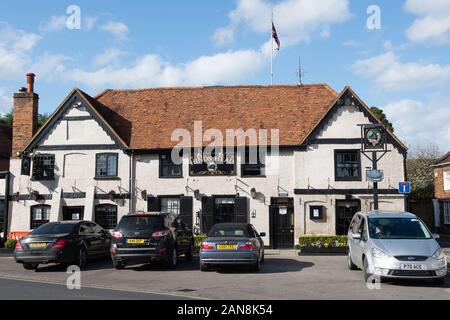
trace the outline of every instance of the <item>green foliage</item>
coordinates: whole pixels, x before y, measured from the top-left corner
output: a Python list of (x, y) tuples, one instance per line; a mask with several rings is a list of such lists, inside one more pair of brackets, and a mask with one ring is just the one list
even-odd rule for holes
[[(13, 115), (12, 112), (1, 115), (0, 116), (0, 124), (4, 124), (7, 125), (12, 126), (13, 122)], [(38, 117), (38, 126), (39, 128), (46, 122), (49, 117), (49, 114), (47, 113), (43, 113), (45, 114), (39, 114)]]
[(194, 236), (195, 247), (199, 247), (203, 240), (207, 238), (206, 236)]
[(383, 111), (383, 110), (377, 107), (374, 106), (370, 108), (370, 109), (375, 116), (382, 122), (389, 131), (394, 132), (394, 128), (392, 123), (387, 119), (387, 117)]
[(301, 236), (299, 239), (299, 248), (305, 247), (328, 248), (347, 248), (347, 236)]
[(10, 249), (14, 249), (16, 245), (17, 241), (18, 240), (13, 239), (8, 240), (6, 241), (4, 246), (6, 247), (4, 248)]

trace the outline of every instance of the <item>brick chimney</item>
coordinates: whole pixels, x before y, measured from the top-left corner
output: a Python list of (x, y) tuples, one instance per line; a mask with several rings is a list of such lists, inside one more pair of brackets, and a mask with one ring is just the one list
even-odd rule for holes
[(13, 132), (12, 155), (13, 158), (19, 158), (24, 149), (28, 144), (38, 129), (38, 101), (39, 97), (38, 94), (34, 93), (34, 84), (35, 74), (31, 73), (26, 75), (27, 77), (27, 88), (20, 88), (18, 92), (14, 93), (13, 100)]

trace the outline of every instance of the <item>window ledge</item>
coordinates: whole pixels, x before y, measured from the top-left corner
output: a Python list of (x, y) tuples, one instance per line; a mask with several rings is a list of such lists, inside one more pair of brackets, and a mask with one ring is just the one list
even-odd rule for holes
[(267, 176), (265, 175), (241, 175), (242, 178), (267, 178)]
[(121, 180), (121, 178), (119, 177), (94, 177), (94, 180)]
[(159, 179), (181, 179), (184, 177), (182, 176), (159, 176)]

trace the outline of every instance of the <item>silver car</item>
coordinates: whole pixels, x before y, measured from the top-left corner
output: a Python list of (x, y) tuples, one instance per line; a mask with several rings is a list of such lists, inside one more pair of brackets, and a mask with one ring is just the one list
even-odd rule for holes
[(359, 268), (364, 271), (364, 278), (367, 282), (374, 276), (380, 279), (388, 278), (425, 279), (431, 279), (440, 284), (444, 283), (447, 272), (447, 261), (443, 251), (437, 242), (438, 235), (433, 235), (422, 221), (412, 213), (404, 212), (394, 212), (374, 211), (365, 213), (361, 212), (356, 213), (352, 220), (348, 233), (348, 243), (349, 247), (348, 258), (348, 266), (352, 271)]
[(213, 226), (209, 233), (207, 238), (200, 244), (200, 270), (205, 271), (215, 266), (232, 265), (250, 265), (254, 271), (259, 271), (264, 260), (264, 241), (260, 238), (266, 235), (263, 233), (259, 234), (251, 224), (245, 223), (220, 223)]

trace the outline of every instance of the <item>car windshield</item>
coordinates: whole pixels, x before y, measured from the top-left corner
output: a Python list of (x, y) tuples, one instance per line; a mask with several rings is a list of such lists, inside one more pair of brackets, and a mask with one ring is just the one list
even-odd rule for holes
[(164, 218), (161, 216), (124, 216), (121, 220), (117, 228), (125, 232), (130, 231), (140, 230), (155, 231), (160, 230), (164, 228)]
[(72, 233), (76, 225), (75, 223), (49, 223), (47, 224), (41, 225), (41, 226), (35, 229), (31, 232), (31, 235), (58, 234), (63, 234)]
[(208, 237), (251, 237), (251, 235), (249, 227), (245, 225), (215, 225), (210, 231), (208, 235)]
[(416, 218), (369, 218), (368, 221), (369, 227), (370, 237), (374, 239), (429, 239), (432, 237), (426, 226), (424, 225), (422, 221)]

